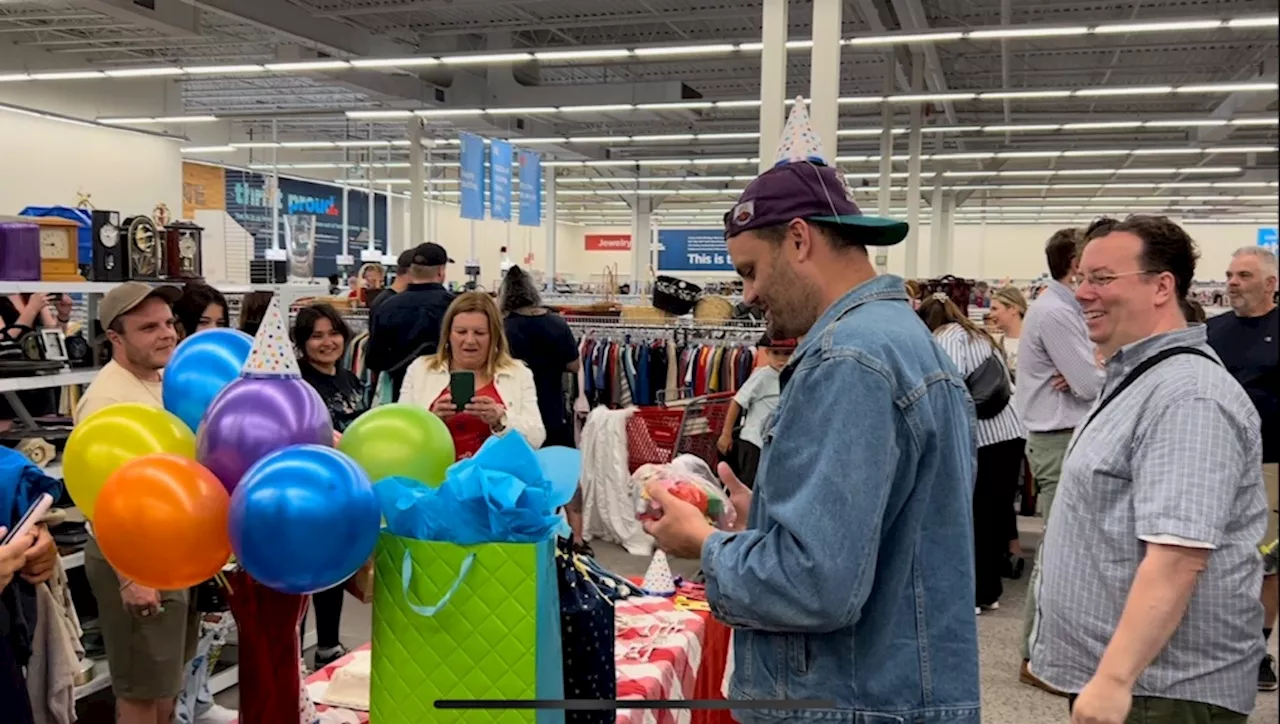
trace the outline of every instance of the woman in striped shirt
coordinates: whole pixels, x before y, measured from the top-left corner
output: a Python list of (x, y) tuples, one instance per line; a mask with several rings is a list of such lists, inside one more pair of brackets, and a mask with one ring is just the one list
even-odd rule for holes
[[(1023, 467), (1025, 435), (1012, 404), (1008, 404), (992, 418), (977, 420), (977, 470), (973, 501), (973, 521), (975, 554), (976, 612), (996, 609), (1003, 590), (1002, 573), (1006, 569), (1009, 550), (1008, 530), (1017, 524), (1013, 504)], [(976, 325), (944, 294), (935, 294), (921, 304), (918, 313), (934, 335), (936, 341), (954, 362), (961, 376), (966, 378), (989, 358), (995, 355), (1008, 373), (1004, 352), (988, 333)]]

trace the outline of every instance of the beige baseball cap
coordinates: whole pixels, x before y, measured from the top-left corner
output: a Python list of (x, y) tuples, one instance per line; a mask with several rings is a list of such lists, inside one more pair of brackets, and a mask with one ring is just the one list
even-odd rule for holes
[(176, 286), (166, 285), (154, 286), (138, 281), (128, 281), (120, 284), (103, 296), (98, 306), (98, 319), (104, 331), (119, 317), (131, 311), (147, 299), (153, 297), (159, 298), (171, 305), (181, 297), (183, 291)]

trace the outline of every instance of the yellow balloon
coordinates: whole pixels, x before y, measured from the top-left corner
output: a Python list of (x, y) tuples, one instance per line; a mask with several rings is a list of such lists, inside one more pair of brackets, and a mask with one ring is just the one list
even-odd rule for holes
[(178, 417), (162, 409), (136, 403), (117, 403), (103, 408), (78, 423), (68, 440), (63, 453), (63, 475), (68, 492), (85, 517), (92, 521), (98, 495), (107, 479), (124, 464), (142, 456), (155, 453), (168, 453), (191, 459), (196, 457), (196, 442), (194, 434)]

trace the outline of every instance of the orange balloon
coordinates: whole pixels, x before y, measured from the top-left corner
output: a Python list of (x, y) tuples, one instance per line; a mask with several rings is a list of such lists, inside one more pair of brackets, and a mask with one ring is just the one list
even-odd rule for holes
[(214, 577), (228, 561), (232, 552), (228, 530), (229, 495), (215, 475), (196, 461), (170, 454), (159, 453), (142, 456), (124, 464), (106, 480), (95, 506), (94, 534), (106, 559), (123, 577), (146, 587), (170, 591), (188, 588)]

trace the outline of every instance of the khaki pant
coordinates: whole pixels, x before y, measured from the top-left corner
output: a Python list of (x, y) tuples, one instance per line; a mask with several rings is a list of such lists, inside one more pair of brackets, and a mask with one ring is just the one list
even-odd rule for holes
[(90, 538), (85, 550), (85, 573), (99, 609), (99, 618), (115, 695), (119, 698), (131, 700), (163, 700), (175, 698), (182, 690), (187, 662), (193, 658), (198, 641), (200, 617), (189, 590), (161, 592), (162, 611), (156, 615), (141, 618), (127, 610), (123, 603), (119, 578), (103, 556), (95, 540)]
[[(1073, 431), (1067, 431), (1043, 433), (1030, 432), (1027, 439), (1026, 454), (1037, 491), (1037, 506), (1047, 527), (1062, 470), (1062, 466)], [(1030, 641), (1036, 613), (1036, 592), (1040, 569), (1041, 552), (1044, 540), (1037, 549), (1036, 558), (1031, 573), (1025, 607), (1023, 613), (1022, 652), (1023, 660), (1030, 660)]]

